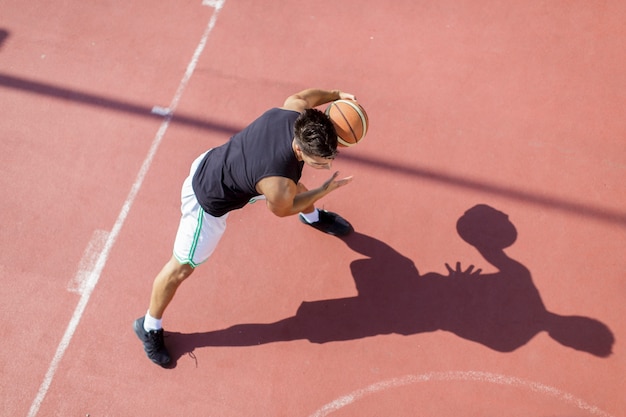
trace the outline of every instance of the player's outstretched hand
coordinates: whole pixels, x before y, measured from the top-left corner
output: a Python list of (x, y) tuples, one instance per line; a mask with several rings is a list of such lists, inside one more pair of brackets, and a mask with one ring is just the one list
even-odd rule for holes
[(347, 177), (337, 180), (337, 177), (339, 173), (338, 171), (333, 174), (331, 178), (325, 182), (322, 186), (323, 189), (329, 192), (330, 192), (351, 182), (353, 178), (352, 176)]

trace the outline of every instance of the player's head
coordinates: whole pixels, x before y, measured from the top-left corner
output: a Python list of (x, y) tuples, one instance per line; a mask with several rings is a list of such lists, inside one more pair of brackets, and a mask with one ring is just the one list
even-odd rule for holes
[(327, 159), (333, 159), (337, 153), (337, 148), (338, 144), (336, 131), (330, 119), (322, 112), (316, 109), (307, 109), (296, 119), (294, 127), (295, 142), (305, 155)]

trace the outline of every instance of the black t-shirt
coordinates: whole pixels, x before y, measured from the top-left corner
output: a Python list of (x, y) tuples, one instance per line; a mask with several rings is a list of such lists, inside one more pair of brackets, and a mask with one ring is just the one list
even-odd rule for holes
[(208, 213), (216, 217), (220, 217), (228, 212), (245, 206), (251, 198), (259, 194), (255, 187), (260, 180), (269, 176), (278, 176), (292, 179), (296, 184), (300, 180), (304, 163), (296, 159), (292, 147), (294, 135), (294, 122), (301, 113), (294, 111), (274, 108), (267, 111), (243, 130), (235, 135), (226, 143), (211, 150), (200, 163), (192, 181), (194, 192), (201, 207)]

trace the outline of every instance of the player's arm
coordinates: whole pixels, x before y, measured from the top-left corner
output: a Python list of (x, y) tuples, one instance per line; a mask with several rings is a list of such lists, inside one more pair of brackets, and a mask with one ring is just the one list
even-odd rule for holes
[(332, 177), (319, 187), (315, 189), (299, 192), (298, 187), (292, 180), (284, 177), (268, 177), (264, 178), (257, 183), (257, 191), (265, 196), (267, 206), (271, 212), (280, 217), (284, 217), (296, 214), (312, 206), (315, 202), (336, 189), (351, 182), (352, 177), (348, 177), (341, 179), (337, 179), (338, 172), (335, 172)]
[(306, 109), (311, 108), (337, 100), (342, 99), (346, 99), (357, 100), (352, 94), (342, 92), (339, 90), (327, 90), (311, 88), (289, 96), (285, 101), (282, 108), (295, 111), (302, 112)]

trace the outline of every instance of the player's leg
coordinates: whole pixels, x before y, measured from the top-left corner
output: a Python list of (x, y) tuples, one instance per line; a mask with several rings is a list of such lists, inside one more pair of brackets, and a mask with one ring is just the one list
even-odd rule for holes
[(227, 215), (217, 218), (209, 215), (200, 207), (193, 191), (191, 182), (196, 169), (203, 155), (193, 162), (189, 175), (183, 185), (181, 192), (181, 217), (174, 245), (173, 255), (154, 279), (149, 308), (146, 314), (135, 321), (134, 326), (135, 332), (143, 343), (146, 354), (154, 362), (162, 366), (167, 365), (170, 361), (170, 357), (164, 344), (163, 337), (162, 318), (165, 310), (173, 298), (180, 284), (191, 275), (195, 267), (207, 260), (213, 252), (225, 230)]
[(144, 317), (141, 317), (134, 322), (134, 331), (143, 343), (145, 352), (149, 359), (160, 366), (165, 366), (169, 364), (171, 360), (169, 353), (166, 348), (164, 343), (163, 332), (161, 321), (164, 312), (181, 283), (193, 272), (193, 267), (187, 264), (180, 264), (174, 255), (165, 265), (154, 280), (152, 290), (149, 310)]
[(158, 320), (162, 319), (163, 314), (165, 310), (174, 296), (176, 291), (182, 282), (191, 275), (195, 268), (188, 264), (182, 264), (176, 259), (176, 255), (172, 257), (165, 265), (154, 280), (150, 302), (149, 315)]

